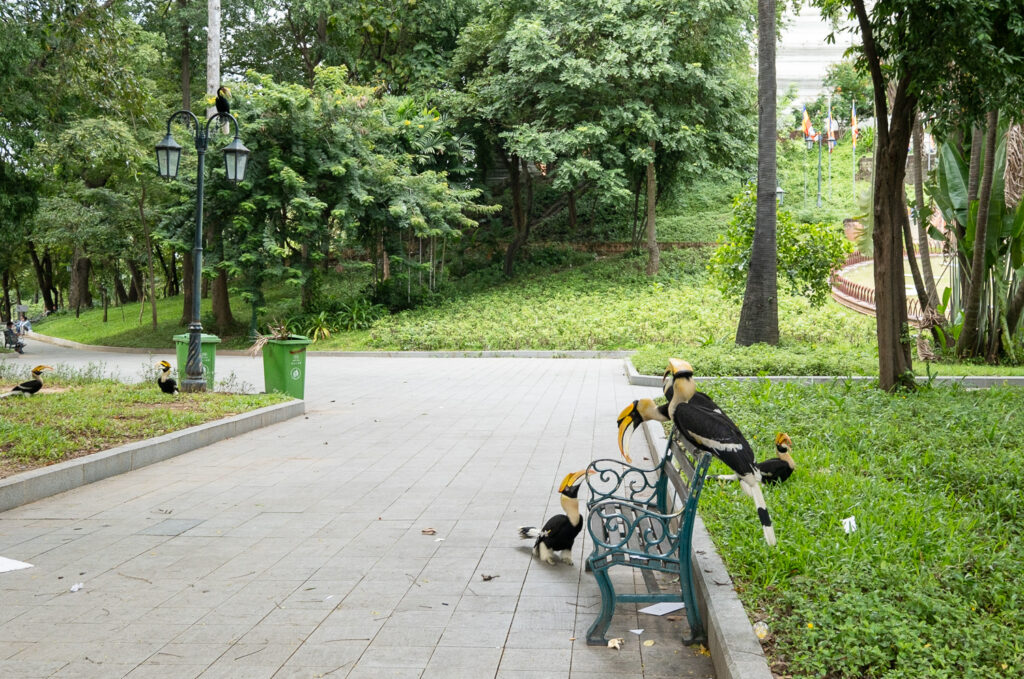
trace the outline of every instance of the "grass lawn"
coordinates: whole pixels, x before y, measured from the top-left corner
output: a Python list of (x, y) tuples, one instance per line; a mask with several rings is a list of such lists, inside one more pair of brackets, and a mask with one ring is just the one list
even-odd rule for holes
[[(970, 391), (955, 387), (926, 389), (914, 394), (894, 396), (866, 387), (842, 383), (826, 386), (775, 385), (763, 382), (743, 385), (720, 383), (704, 387), (749, 437), (760, 460), (769, 455), (776, 432), (790, 433), (798, 468), (788, 482), (765, 492), (779, 541), (777, 548), (767, 548), (751, 501), (733, 484), (708, 483), (701, 498), (701, 511), (753, 621), (765, 621), (771, 631), (765, 646), (776, 676), (840, 679), (1002, 678), (1024, 676), (1024, 603), (1019, 584), (1024, 577), (1024, 541), (1020, 538), (1024, 511), (1024, 468), (1020, 463), (1019, 433), (1024, 427), (1023, 391), (1009, 388)], [(847, 535), (841, 521), (855, 516), (857, 531)], [(715, 461), (711, 473), (727, 473), (725, 466)]]
[[(9, 397), (0, 399), (0, 477), (74, 458), (131, 442), (150, 438), (291, 399), (281, 394), (235, 394), (212, 392), (168, 396), (159, 391), (155, 382), (128, 385), (109, 380), (99, 380), (59, 371), (47, 371), (44, 375), (44, 390), (31, 397)], [(0, 367), (0, 377), (4, 384), (16, 384), (26, 378), (5, 364)]]
[[(874, 319), (829, 302), (815, 309), (803, 299), (781, 294), (779, 305), (781, 340), (779, 346), (736, 347), (734, 340), (741, 302), (727, 298), (706, 283), (706, 250), (687, 249), (663, 253), (661, 272), (652, 280), (643, 273), (644, 257), (617, 256), (555, 271), (538, 271), (468, 291), (457, 291), (446, 301), (386, 316), (367, 330), (337, 333), (310, 346), (312, 351), (323, 350), (635, 350), (634, 363), (640, 372), (660, 375), (669, 356), (687, 358), (701, 375), (877, 375), (877, 360)], [(101, 323), (102, 311), (83, 312), (80, 320), (66, 314), (37, 325), (37, 331), (91, 344), (146, 346), (153, 341), (169, 347), (171, 335), (185, 331), (175, 325), (180, 313), (180, 301), (172, 300), (158, 307), (161, 318), (173, 319), (156, 334), (137, 325), (138, 309), (122, 323), (119, 311), (111, 311), (108, 324)], [(1024, 374), (1024, 367), (936, 363), (931, 366), (933, 375)], [(249, 341), (242, 336), (226, 339), (220, 348), (246, 348)], [(916, 362), (918, 374), (926, 374), (926, 365)]]

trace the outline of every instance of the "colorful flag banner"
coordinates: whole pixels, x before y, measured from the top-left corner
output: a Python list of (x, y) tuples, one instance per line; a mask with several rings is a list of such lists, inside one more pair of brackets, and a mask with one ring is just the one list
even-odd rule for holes
[(803, 116), (802, 127), (805, 140), (814, 138), (816, 134), (813, 127), (805, 105), (803, 108)]

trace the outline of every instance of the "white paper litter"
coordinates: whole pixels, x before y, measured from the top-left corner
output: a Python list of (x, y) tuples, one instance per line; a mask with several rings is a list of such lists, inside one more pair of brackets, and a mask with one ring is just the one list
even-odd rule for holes
[(682, 609), (686, 605), (682, 602), (660, 602), (638, 610), (638, 613), (642, 613), (660, 616)]
[(640, 628), (636, 629), (630, 629), (629, 631), (637, 635), (641, 635), (643, 633), (644, 629), (645, 628)]
[(856, 521), (854, 515), (846, 518), (842, 519), (842, 523), (845, 533), (849, 534), (857, 530), (857, 526)]
[(33, 565), (28, 563), (15, 560), (3, 557), (0, 557), (0, 573), (34, 567)]
[(76, 583), (70, 588), (70, 592), (77, 592), (83, 588), (84, 587), (84, 583)]

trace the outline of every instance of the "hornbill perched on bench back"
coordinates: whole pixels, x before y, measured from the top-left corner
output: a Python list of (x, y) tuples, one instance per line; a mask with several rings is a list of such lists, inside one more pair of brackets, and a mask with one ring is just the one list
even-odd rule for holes
[(587, 473), (585, 469), (570, 474), (565, 477), (558, 488), (560, 495), (560, 503), (565, 513), (552, 516), (540, 530), (531, 526), (519, 527), (519, 536), (523, 539), (537, 538), (532, 553), (553, 566), (555, 552), (561, 552), (560, 558), (564, 562), (572, 566), (571, 551), (576, 537), (581, 531), (583, 524), (579, 507), (578, 492)]
[(40, 365), (32, 369), (32, 379), (21, 383), (13, 387), (11, 391), (3, 395), (4, 397), (15, 395), (32, 395), (38, 392), (42, 388), (43, 384), (41, 377), (42, 372), (46, 370), (53, 370), (52, 366)]
[(735, 472), (744, 492), (754, 500), (763, 529), (765, 541), (773, 547), (776, 543), (774, 531), (761, 489), (761, 472), (756, 466), (752, 448), (736, 425), (711, 398), (696, 389), (693, 379), (693, 370), (689, 363), (676, 359), (670, 359), (663, 386), (668, 403), (659, 407), (650, 399), (639, 399), (625, 408), (618, 417), (620, 450), (628, 462), (628, 435), (645, 420), (672, 421), (680, 435), (698, 450), (709, 452)]
[[(795, 468), (795, 461), (791, 454), (792, 442), (787, 433), (781, 433), (776, 436), (775, 446), (778, 453), (778, 457), (767, 459), (755, 465), (761, 471), (762, 483), (767, 484), (780, 484), (788, 479)], [(724, 481), (735, 481), (740, 479), (738, 474), (712, 476), (711, 478)]]

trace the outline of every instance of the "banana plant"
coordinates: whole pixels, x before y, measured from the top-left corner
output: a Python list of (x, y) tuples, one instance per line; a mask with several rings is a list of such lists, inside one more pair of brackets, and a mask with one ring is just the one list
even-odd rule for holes
[[(1006, 159), (1006, 125), (1001, 125), (994, 165), (994, 172), (985, 246), (985, 288), (983, 292), (983, 313), (979, 317), (979, 350), (984, 350), (990, 362), (998, 360), (1001, 353), (1012, 362), (1016, 362), (1015, 341), (1019, 343), (1024, 332), (1018, 325), (1022, 313), (1015, 303), (1015, 295), (1024, 282), (1024, 200), (1014, 209), (1005, 203), (1004, 178)], [(963, 229), (963, 235), (956, 243), (960, 262), (964, 267), (963, 276), (969, 276), (980, 202), (967, 199), (968, 161), (953, 144), (943, 143), (939, 148), (937, 169), (926, 186), (948, 225), (958, 223)], [(940, 311), (953, 321), (956, 336), (963, 329), (956, 324), (964, 309), (951, 307), (947, 288)], [(932, 238), (945, 239), (946, 235), (931, 228)]]

